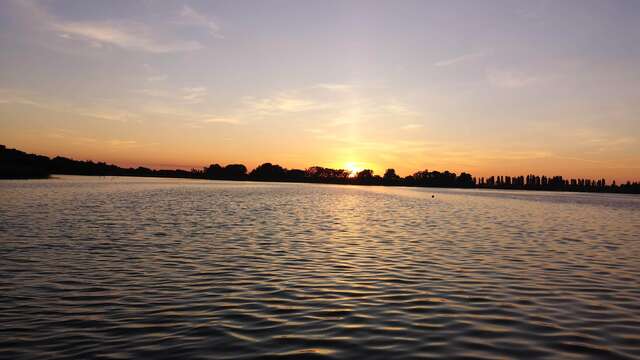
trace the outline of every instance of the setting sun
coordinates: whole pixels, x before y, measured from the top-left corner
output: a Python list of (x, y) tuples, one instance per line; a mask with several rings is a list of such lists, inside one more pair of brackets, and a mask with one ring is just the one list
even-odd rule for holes
[(356, 176), (358, 172), (362, 171), (364, 168), (360, 166), (360, 164), (359, 163), (351, 162), (346, 162), (344, 166), (346, 170), (348, 170), (350, 174), (349, 173), (349, 177), (354, 177)]

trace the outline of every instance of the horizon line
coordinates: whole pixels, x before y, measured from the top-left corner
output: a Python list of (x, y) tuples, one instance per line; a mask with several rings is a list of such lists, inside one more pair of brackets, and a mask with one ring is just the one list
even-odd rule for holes
[[(188, 166), (190, 167), (179, 166), (172, 168), (162, 168), (146, 166), (142, 164), (135, 165), (135, 164), (122, 165), (115, 162), (110, 162), (91, 159), (79, 160), (75, 158), (62, 155), (56, 155), (54, 156), (31, 153), (15, 148), (10, 148), (3, 144), (0, 144), (0, 149), (15, 150), (31, 155), (48, 157), (51, 160), (55, 158), (63, 158), (75, 161), (90, 162), (97, 164), (101, 163), (116, 166), (123, 169), (137, 169), (141, 168), (156, 171), (202, 171), (214, 165), (218, 165), (224, 168), (231, 165), (241, 165), (246, 168), (247, 174), (263, 165), (270, 164), (274, 166), (278, 166), (286, 170), (299, 170), (306, 171), (313, 168), (321, 168), (339, 171), (344, 171), (354, 175), (360, 172), (368, 170), (376, 176), (381, 176), (372, 169), (364, 168), (357, 172), (352, 171), (344, 168), (336, 168), (320, 165), (313, 165), (302, 168), (288, 167), (269, 161), (260, 163), (251, 169), (241, 162), (230, 162), (226, 164), (215, 162), (200, 167)], [(492, 178), (497, 179), (501, 177), (515, 179), (521, 177), (527, 178), (531, 176), (550, 179), (558, 177), (568, 181), (575, 180), (585, 180), (596, 181), (607, 180), (606, 177), (599, 176), (594, 178), (592, 177), (566, 177), (560, 174), (548, 175), (538, 175), (532, 172), (528, 172), (524, 174), (477, 176), (465, 170), (458, 172), (447, 170), (438, 170), (425, 168), (421, 170), (416, 170), (401, 178), (409, 177), (421, 172), (434, 172), (455, 174), (456, 175), (467, 174), (479, 181), (482, 179), (488, 180)], [(619, 184), (630, 183), (639, 183), (640, 179), (628, 179), (625, 181), (620, 181)], [(393, 170), (395, 174), (395, 167), (386, 167), (386, 171)], [(616, 179), (612, 179), (608, 184), (616, 183)]]

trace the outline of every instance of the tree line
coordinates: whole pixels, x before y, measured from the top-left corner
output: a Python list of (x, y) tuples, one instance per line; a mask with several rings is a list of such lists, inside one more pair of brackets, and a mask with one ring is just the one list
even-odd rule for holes
[(124, 168), (102, 162), (80, 161), (58, 156), (53, 158), (27, 153), (0, 145), (0, 178), (9, 179), (46, 178), (53, 174), (76, 175), (159, 177), (222, 180), (231, 180), (318, 183), (396, 186), (509, 189), (594, 192), (640, 193), (640, 182), (629, 182), (619, 185), (614, 182), (608, 185), (605, 179), (564, 179), (561, 175), (552, 177), (531, 175), (523, 176), (496, 176), (476, 178), (465, 172), (458, 174), (447, 171), (419, 171), (405, 177), (398, 176), (394, 169), (387, 169), (381, 177), (368, 168), (353, 174), (345, 169), (334, 169), (316, 166), (305, 169), (288, 169), (276, 164), (264, 163), (249, 171), (244, 164), (231, 164), (224, 166), (215, 163), (202, 169), (180, 170), (157, 170), (144, 167)]

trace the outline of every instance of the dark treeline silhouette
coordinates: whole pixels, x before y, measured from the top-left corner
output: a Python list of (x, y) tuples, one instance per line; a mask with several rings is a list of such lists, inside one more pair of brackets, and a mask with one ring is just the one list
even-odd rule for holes
[(4, 145), (0, 145), (0, 178), (9, 179), (46, 178), (53, 174), (76, 175), (119, 176), (175, 177), (186, 178), (190, 178), (194, 177), (192, 171), (178, 170), (155, 170), (143, 167), (133, 168), (123, 168), (102, 162), (84, 161), (79, 161), (59, 156), (51, 159), (45, 156), (30, 154), (14, 149), (7, 149)]
[(470, 174), (463, 172), (458, 175), (448, 171), (441, 172), (424, 170), (405, 177), (398, 176), (394, 169), (387, 169), (383, 176), (376, 175), (372, 170), (366, 169), (353, 174), (343, 169), (334, 169), (317, 166), (310, 167), (305, 170), (284, 168), (279, 165), (265, 163), (250, 171), (243, 164), (232, 164), (224, 166), (213, 164), (202, 169), (182, 170), (156, 170), (144, 167), (124, 168), (102, 162), (79, 161), (59, 156), (51, 159), (45, 156), (30, 154), (0, 145), (0, 179), (46, 178), (51, 174), (76, 175), (120, 176), (186, 178), (220, 180), (240, 180), (282, 182), (297, 182), (339, 184), (429, 187), (503, 189), (593, 192), (640, 193), (640, 182), (619, 184), (613, 183), (607, 184), (605, 179), (564, 179), (561, 175), (552, 177), (531, 175), (525, 176), (496, 176), (476, 178)]

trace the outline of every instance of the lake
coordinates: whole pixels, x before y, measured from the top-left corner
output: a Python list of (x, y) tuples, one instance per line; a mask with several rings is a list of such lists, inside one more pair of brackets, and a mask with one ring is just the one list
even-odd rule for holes
[(0, 181), (0, 357), (16, 359), (47, 358), (295, 358), (360, 359), (411, 358), (640, 358), (640, 197), (629, 195), (375, 187), (130, 178), (60, 176), (46, 180)]

